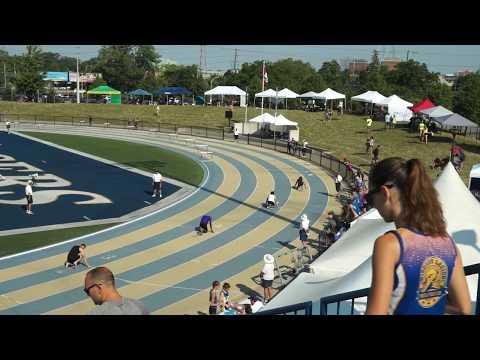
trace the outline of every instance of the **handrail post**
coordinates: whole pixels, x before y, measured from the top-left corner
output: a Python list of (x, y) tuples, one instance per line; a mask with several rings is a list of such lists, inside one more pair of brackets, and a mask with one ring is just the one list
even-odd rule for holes
[(274, 140), (274, 149), (276, 152), (276, 137)]
[(226, 129), (222, 128), (222, 140), (226, 139), (225, 138), (225, 130)]
[(249, 140), (250, 134), (247, 134), (247, 145), (249, 145)]

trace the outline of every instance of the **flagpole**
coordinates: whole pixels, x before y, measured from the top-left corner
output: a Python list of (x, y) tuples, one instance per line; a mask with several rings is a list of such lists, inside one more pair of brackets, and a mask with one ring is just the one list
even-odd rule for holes
[[(262, 68), (262, 77), (261, 75), (262, 81), (262, 93), (265, 92), (264, 91), (265, 73), (265, 61), (263, 61)], [(263, 116), (264, 106), (264, 98), (263, 94), (262, 95), (261, 106), (261, 113)]]
[(242, 135), (244, 135), (245, 131), (245, 125), (247, 122), (248, 106), (248, 88), (247, 86), (245, 90), (246, 94), (246, 100), (245, 115), (245, 119), (243, 125), (242, 131)]

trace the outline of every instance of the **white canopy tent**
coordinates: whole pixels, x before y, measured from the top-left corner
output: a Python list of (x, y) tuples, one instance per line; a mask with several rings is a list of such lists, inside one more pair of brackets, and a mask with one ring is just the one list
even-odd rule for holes
[(278, 101), (278, 99), (284, 99), (285, 101), (285, 109), (287, 109), (288, 101), (288, 99), (294, 99), (300, 96), (296, 93), (287, 88), (285, 88), (281, 90), (276, 94), (276, 101)]
[(240, 106), (245, 107), (246, 105), (246, 92), (242, 90), (236, 86), (218, 86), (204, 93), (205, 96), (209, 95), (210, 97), (210, 101), (212, 100), (212, 96), (221, 96), (222, 98), (222, 104), (223, 102), (223, 97), (226, 96), (240, 96)]
[(271, 98), (276, 96), (276, 91), (272, 89), (267, 89), (267, 90), (255, 94), (255, 98), (259, 97), (262, 98)]
[(327, 89), (317, 94), (315, 97), (316, 98), (328, 100), (330, 100), (345, 99), (345, 95), (337, 92), (329, 88), (327, 88)]
[(385, 100), (387, 98), (386, 97), (376, 91), (368, 91), (358, 95), (354, 96), (350, 99), (353, 101), (364, 102), (374, 104), (378, 103)]
[(308, 91), (310, 92), (307, 92), (298, 96), (298, 98), (314, 98), (318, 96), (318, 93), (312, 91)]
[(274, 118), (274, 125), (277, 126), (298, 126), (298, 123), (296, 122), (291, 121), (281, 114), (280, 114), (275, 117)]
[(413, 113), (409, 108), (414, 105), (407, 101), (402, 99), (396, 95), (393, 95), (387, 98), (382, 101), (378, 102), (377, 105), (384, 106), (388, 107), (388, 111), (391, 115), (395, 114), (399, 123), (409, 123)]
[[(319, 312), (319, 299), (323, 297), (369, 287), (371, 283), (371, 257), (375, 239), (387, 231), (394, 229), (394, 223), (384, 223), (377, 210), (372, 209), (351, 224), (351, 228), (335, 243), (310, 265), (313, 272), (307, 273), (302, 273), (268, 303), (262, 310), (267, 310), (312, 300), (314, 304), (314, 313)], [(480, 204), (466, 187), (450, 162), (436, 181), (434, 185), (437, 190), (447, 224), (447, 229), (453, 238), (461, 253), (464, 266), (480, 263)], [(467, 280), (472, 301), (476, 299), (477, 287), (475, 276), (468, 276)], [(365, 310), (366, 299), (359, 299), (355, 301), (357, 313)]]
[(480, 162), (479, 164), (473, 165), (471, 170), (470, 172), (469, 185), (469, 189), (472, 193), (477, 199), (480, 203)]
[[(374, 105), (386, 99), (386, 97), (376, 91), (368, 91), (359, 95), (353, 96), (351, 99), (352, 103), (354, 101), (367, 103), (371, 105), (370, 110), (370, 114), (374, 113), (373, 112)], [(366, 106), (366, 112), (368, 107), (369, 106)]]
[(265, 124), (275, 124), (275, 117), (272, 115), (268, 113), (264, 113), (262, 114), (257, 116), (247, 121), (254, 123)]

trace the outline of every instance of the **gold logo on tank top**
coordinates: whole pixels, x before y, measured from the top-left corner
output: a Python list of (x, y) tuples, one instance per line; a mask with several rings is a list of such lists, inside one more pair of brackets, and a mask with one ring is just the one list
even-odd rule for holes
[(417, 299), (420, 306), (424, 308), (434, 307), (446, 292), (448, 273), (448, 268), (444, 261), (437, 257), (433, 256), (426, 259), (423, 263), (421, 269), (419, 283), (418, 295)]

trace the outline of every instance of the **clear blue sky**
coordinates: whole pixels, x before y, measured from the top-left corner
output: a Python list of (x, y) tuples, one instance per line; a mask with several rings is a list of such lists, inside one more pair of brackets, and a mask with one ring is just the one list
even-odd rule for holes
[[(394, 56), (405, 59), (410, 49), (409, 57), (427, 64), (430, 70), (445, 74), (467, 69), (477, 71), (480, 67), (480, 45), (381, 45), (294, 45), (290, 46), (284, 45), (207, 45), (206, 50), (206, 64), (208, 70), (225, 70), (233, 68), (235, 49), (238, 49), (238, 64), (263, 59), (271, 61), (289, 57), (308, 62), (318, 69), (324, 61), (335, 59), (341, 63), (354, 58), (361, 58), (369, 60), (374, 49), (380, 50), (381, 57), (390, 57)], [(154, 45), (162, 58), (172, 60), (179, 64), (199, 64), (200, 45)], [(58, 52), (62, 55), (75, 57), (78, 52), (81, 59), (85, 60), (96, 56), (100, 45), (43, 45), (44, 51)], [(4, 49), (11, 54), (20, 54), (24, 52), (26, 45), (0, 45), (0, 49)]]

